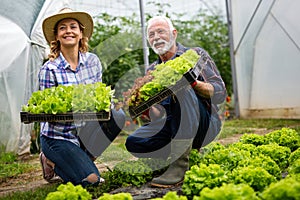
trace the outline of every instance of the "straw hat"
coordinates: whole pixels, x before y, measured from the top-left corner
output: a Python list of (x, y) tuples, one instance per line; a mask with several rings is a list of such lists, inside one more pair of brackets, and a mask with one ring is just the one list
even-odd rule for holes
[(48, 43), (56, 39), (55, 38), (54, 32), (55, 26), (59, 21), (63, 19), (70, 18), (74, 19), (80, 22), (85, 28), (83, 34), (85, 36), (89, 38), (90, 38), (93, 32), (93, 22), (92, 18), (88, 13), (84, 12), (80, 12), (74, 11), (69, 8), (62, 8), (58, 13), (51, 16), (50, 16), (44, 20), (42, 26), (44, 35)]

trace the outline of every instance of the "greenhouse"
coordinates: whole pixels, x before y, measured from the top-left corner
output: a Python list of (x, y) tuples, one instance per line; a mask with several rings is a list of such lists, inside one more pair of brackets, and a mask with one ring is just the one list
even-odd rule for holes
[[(53, 199), (174, 199), (189, 200), (224, 199), (275, 200), (291, 198), (300, 200), (300, 78), (300, 28), (298, 24), (300, 1), (288, 0), (254, 0), (250, 1), (228, 0), (199, 0), (195, 1), (171, 0), (166, 1), (130, 0), (30, 0), (2, 0), (0, 11), (1, 60), (0, 73), (0, 199)], [(157, 57), (146, 40), (145, 21), (158, 13), (171, 17), (179, 34), (177, 40), (185, 46), (202, 47), (207, 50), (214, 61), (225, 83), (228, 92), (223, 93), (226, 101), (218, 106), (217, 115), (221, 121), (217, 134), (210, 137), (204, 136), (200, 146), (195, 147), (190, 143), (186, 152), (180, 151), (184, 143), (174, 145), (184, 159), (184, 166), (176, 169), (182, 174), (175, 184), (151, 185), (154, 179), (163, 176), (178, 161), (173, 151), (166, 158), (159, 154), (158, 158), (139, 158), (126, 147), (127, 138), (139, 128), (148, 126), (151, 118), (141, 118), (151, 106), (158, 102), (153, 90), (154, 81), (142, 89), (150, 93), (140, 98), (141, 90), (136, 93), (130, 93), (128, 100), (125, 92), (135, 86), (136, 81), (146, 77), (145, 70)], [(99, 57), (103, 70), (102, 83), (51, 87), (40, 91), (38, 87), (38, 74), (40, 69), (47, 60), (50, 50), (42, 30), (42, 21), (65, 7), (89, 13), (94, 20), (94, 32), (89, 41), (90, 51)], [(45, 163), (41, 153), (40, 140), (40, 123), (49, 120), (49, 115), (57, 122), (64, 121), (80, 123), (88, 118), (93, 121), (109, 120), (112, 116), (111, 108), (126, 107), (118, 99), (127, 100), (129, 111), (126, 116), (124, 126), (115, 138), (102, 138), (96, 134), (79, 135), (88, 156), (84, 164), (91, 162), (99, 170), (98, 183), (85, 188), (88, 177), (80, 180), (78, 185), (63, 181), (63, 176), (59, 177), (55, 173), (58, 167), (51, 166), (52, 172), (51, 181), (45, 178)], [(202, 71), (203, 57), (191, 50), (185, 54), (157, 65), (157, 74), (155, 81), (173, 81), (177, 84), (167, 88), (159, 87), (161, 93), (167, 97), (187, 86), (191, 89)], [(49, 96), (62, 103), (58, 106), (36, 103)], [(163, 149), (176, 143), (175, 135)], [(110, 145), (104, 150), (98, 147), (106, 142)], [(181, 65), (182, 74), (172, 74)], [(170, 62), (174, 68), (163, 71)], [(190, 127), (185, 126), (184, 133), (189, 134)], [(96, 90), (102, 92), (107, 95), (96, 95)], [(71, 154), (60, 159), (65, 161)], [(86, 168), (79, 168), (78, 174)], [(193, 123), (198, 120), (185, 120)], [(100, 144), (99, 138), (106, 141)], [(155, 101), (149, 106), (147, 102)], [(53, 157), (58, 157), (63, 154), (57, 154)], [(211, 117), (208, 126), (212, 124)]]

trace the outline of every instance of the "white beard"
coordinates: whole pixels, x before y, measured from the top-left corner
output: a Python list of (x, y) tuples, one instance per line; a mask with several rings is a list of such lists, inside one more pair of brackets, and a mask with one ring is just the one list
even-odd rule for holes
[[(158, 40), (159, 41), (154, 41), (152, 45), (151, 46), (151, 47), (155, 53), (159, 55), (163, 55), (169, 51), (174, 44), (175, 41), (173, 37), (171, 35), (170, 40), (169, 42), (168, 42), (162, 39)], [(162, 47), (156, 48), (155, 45), (156, 44), (158, 43), (164, 43), (164, 46)]]

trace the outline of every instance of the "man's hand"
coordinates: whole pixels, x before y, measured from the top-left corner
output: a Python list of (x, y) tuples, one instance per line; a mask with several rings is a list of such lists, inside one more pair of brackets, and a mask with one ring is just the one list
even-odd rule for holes
[(196, 80), (195, 82), (191, 83), (191, 87), (193, 88), (196, 93), (205, 98), (210, 98), (212, 97), (214, 93), (214, 89), (213, 85), (207, 82), (200, 81)]
[(166, 114), (164, 107), (158, 104), (151, 106), (148, 110), (144, 111), (141, 115), (141, 118), (145, 121), (152, 121), (162, 117)]
[(141, 114), (141, 119), (144, 121), (150, 121), (150, 118), (149, 113), (150, 109), (148, 109)]
[(159, 104), (155, 104), (157, 105), (152, 105), (154, 106), (150, 107), (149, 111), (149, 115), (151, 120), (152, 121), (162, 117), (166, 114), (166, 112), (163, 106)]

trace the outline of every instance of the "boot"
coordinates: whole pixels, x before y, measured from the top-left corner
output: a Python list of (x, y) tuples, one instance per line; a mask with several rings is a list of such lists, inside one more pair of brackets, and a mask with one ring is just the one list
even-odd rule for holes
[(154, 178), (150, 184), (155, 187), (170, 188), (168, 187), (176, 186), (182, 183), (184, 178), (185, 173), (189, 168), (189, 154), (191, 150), (192, 144), (192, 140), (173, 140), (171, 146), (171, 163), (168, 169), (160, 176), (156, 178)]

